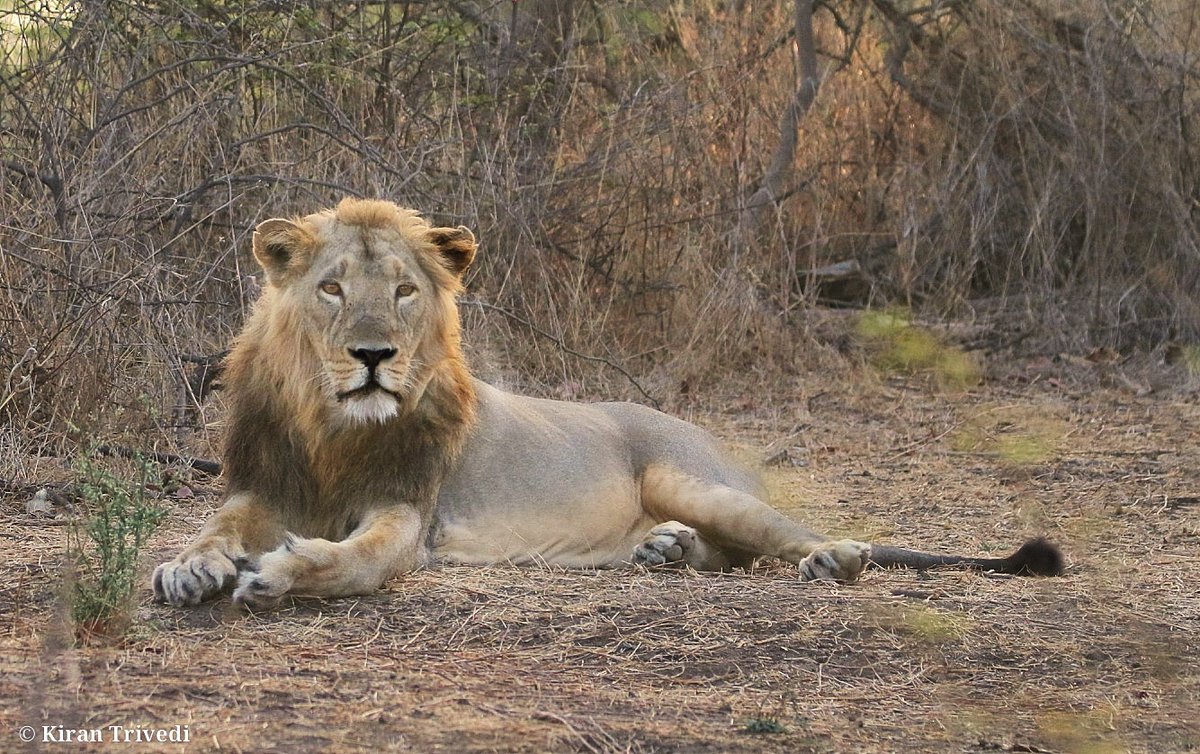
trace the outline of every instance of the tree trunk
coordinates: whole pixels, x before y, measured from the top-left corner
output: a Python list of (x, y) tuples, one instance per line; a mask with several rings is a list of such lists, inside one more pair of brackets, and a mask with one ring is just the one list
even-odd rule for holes
[(814, 0), (795, 0), (794, 25), (798, 71), (798, 86), (780, 121), (778, 141), (769, 164), (758, 188), (744, 204), (738, 220), (738, 244), (755, 232), (763, 210), (779, 198), (792, 171), (797, 143), (799, 123), (815, 101), (820, 85), (820, 81), (812, 23)]

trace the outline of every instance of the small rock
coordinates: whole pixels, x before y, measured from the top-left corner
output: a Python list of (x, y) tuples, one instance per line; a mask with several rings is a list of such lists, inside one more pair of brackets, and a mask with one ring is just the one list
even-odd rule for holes
[(54, 504), (50, 499), (48, 489), (44, 488), (38, 490), (30, 500), (26, 504), (26, 513), (35, 516), (52, 516), (54, 513)]

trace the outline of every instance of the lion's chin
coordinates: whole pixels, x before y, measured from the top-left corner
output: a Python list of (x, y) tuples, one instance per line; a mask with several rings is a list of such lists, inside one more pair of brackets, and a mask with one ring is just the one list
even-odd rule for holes
[(389, 392), (379, 389), (357, 396), (351, 397), (341, 402), (340, 406), (346, 419), (353, 424), (360, 424), (383, 423), (395, 417), (399, 411), (399, 403), (396, 397)]

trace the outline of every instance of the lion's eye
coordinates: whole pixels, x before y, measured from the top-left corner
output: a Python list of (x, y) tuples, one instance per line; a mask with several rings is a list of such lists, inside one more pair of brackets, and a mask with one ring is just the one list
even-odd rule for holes
[(410, 296), (416, 292), (416, 287), (410, 284), (401, 284), (396, 291), (396, 298), (404, 298)]
[(340, 297), (344, 294), (342, 288), (338, 282), (330, 280), (320, 282), (319, 289), (328, 295)]

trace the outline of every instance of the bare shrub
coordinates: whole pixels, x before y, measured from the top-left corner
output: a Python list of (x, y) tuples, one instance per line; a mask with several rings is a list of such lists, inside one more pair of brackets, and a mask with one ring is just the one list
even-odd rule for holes
[(911, 20), (889, 61), (893, 77), (933, 118), (941, 134), (938, 152), (918, 179), (926, 185), (897, 201), (900, 211), (918, 220), (898, 244), (909, 259), (910, 292), (949, 306), (977, 296), (1018, 294), (1027, 298), (1037, 317), (1075, 329), (1074, 337), (1125, 346), (1174, 335), (1195, 338), (1198, 246), (1195, 126), (1197, 70), (1189, 61), (1198, 42), (1194, 3), (1088, 2), (1058, 4), (985, 2), (957, 5), (947, 12)]
[(619, 395), (671, 405), (682, 387), (714, 384), (719, 374), (750, 375), (765, 385), (822, 357), (806, 327), (816, 296), (808, 274), (820, 264), (854, 258), (872, 277), (871, 304), (901, 303), (928, 312), (954, 314), (979, 297), (1007, 297), (1044, 338), (1125, 345), (1197, 334), (1196, 22), (1186, 0), (975, 3), (825, 2), (813, 17), (822, 87), (801, 118), (793, 164), (781, 173), (756, 226), (735, 233), (747, 199), (760, 187), (798, 81), (793, 3), (386, 2), (373, 4), (237, 5), (194, 0), (52, 4), (4, 0), (0, 109), (0, 420), (30, 451), (59, 443), (72, 422), (93, 431), (169, 439), (189, 357), (224, 348), (255, 298), (247, 233), (262, 218), (310, 211), (348, 194), (384, 196), (475, 229), (484, 246), (463, 313), (483, 371), (521, 380), (529, 390), (557, 396)]

